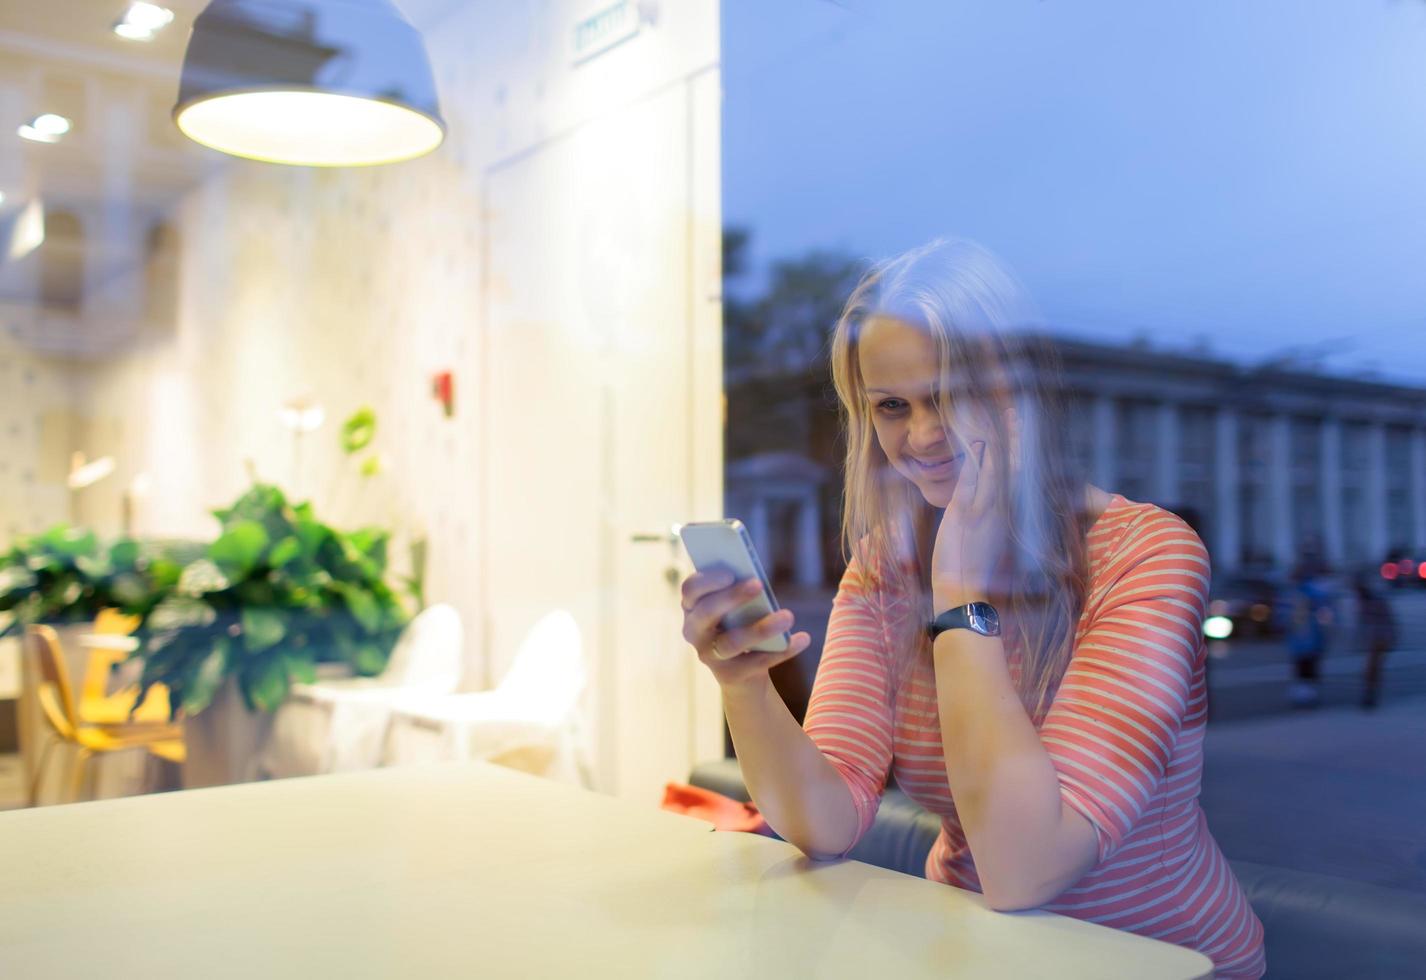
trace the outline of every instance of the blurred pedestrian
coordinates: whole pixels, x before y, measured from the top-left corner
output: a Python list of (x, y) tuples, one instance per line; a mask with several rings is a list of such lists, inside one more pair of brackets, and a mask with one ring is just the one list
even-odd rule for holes
[(1311, 708), (1320, 704), (1320, 663), (1327, 650), (1330, 626), (1333, 620), (1333, 594), (1326, 567), (1314, 555), (1306, 555), (1300, 562), (1294, 574), (1294, 587), (1291, 616), (1287, 641), (1294, 668), (1294, 680), (1289, 689), (1289, 699), (1294, 707)]
[(1371, 710), (1378, 706), (1381, 670), (1386, 653), (1396, 646), (1398, 639), (1397, 622), (1387, 598), (1375, 590), (1371, 577), (1360, 572), (1353, 581), (1358, 603), (1359, 630), (1365, 642), (1367, 656), (1363, 676), (1363, 688), (1361, 707), (1365, 710)]

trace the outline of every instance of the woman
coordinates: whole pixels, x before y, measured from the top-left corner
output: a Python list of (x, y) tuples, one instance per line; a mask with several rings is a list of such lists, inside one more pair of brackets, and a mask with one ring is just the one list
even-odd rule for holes
[(1199, 949), (1214, 960), (1219, 977), (1259, 977), (1264, 969), (1261, 928), (1207, 827), (1198, 803), (1205, 710), (1203, 619), (1210, 573), (1203, 545), (1181, 519), (1088, 485), (1073, 471), (1047, 360), (1032, 341), (1009, 330), (1029, 322), (1016, 285), (987, 253), (968, 243), (936, 242), (870, 271), (853, 292), (832, 338), (833, 373), (847, 428), (844, 533), (850, 561), (836, 597), (805, 725), (800, 729), (767, 680), (767, 669), (805, 650), (811, 638), (799, 631), (783, 654), (748, 652), (762, 640), (793, 627), (787, 610), (739, 630), (720, 631), (721, 617), (756, 593), (758, 584), (698, 573), (684, 583), (685, 635), (721, 684), (730, 729), (750, 792), (776, 832), (814, 858), (844, 856), (870, 825), (889, 774), (910, 797), (942, 818), (942, 831), (926, 862), (928, 878), (983, 892), (992, 909), (1039, 907)]

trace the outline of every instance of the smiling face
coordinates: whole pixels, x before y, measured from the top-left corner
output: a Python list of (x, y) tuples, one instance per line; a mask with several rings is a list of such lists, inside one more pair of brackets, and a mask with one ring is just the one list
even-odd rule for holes
[(880, 317), (869, 319), (861, 330), (857, 351), (863, 387), (879, 445), (893, 468), (916, 485), (929, 504), (944, 508), (951, 499), (970, 442), (985, 438), (986, 428), (974, 416), (953, 418), (950, 432), (943, 424), (937, 401), (939, 355), (935, 343), (926, 332), (896, 319)]

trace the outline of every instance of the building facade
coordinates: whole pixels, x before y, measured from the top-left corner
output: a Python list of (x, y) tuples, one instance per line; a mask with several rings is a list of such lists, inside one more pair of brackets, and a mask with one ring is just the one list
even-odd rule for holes
[(1336, 569), (1380, 563), (1390, 550), (1426, 551), (1426, 389), (1277, 366), (1248, 368), (1217, 359), (1056, 338), (1068, 400), (1072, 450), (1096, 485), (1193, 515), (1219, 573), (1251, 568), (1286, 571), (1306, 555), (1316, 555)]
[[(1217, 575), (1249, 571), (1285, 574), (1310, 555), (1340, 570), (1378, 564), (1392, 550), (1426, 555), (1426, 389), (1283, 366), (1247, 367), (1213, 357), (1047, 337), (1061, 364), (1069, 427), (1067, 448), (1093, 483), (1133, 499), (1158, 504), (1188, 517), (1206, 541)], [(816, 482), (823, 540), (821, 580), (833, 587), (841, 574), (839, 529), (841, 446), (836, 404), (825, 362), (798, 376), (767, 372), (728, 372), (726, 504), (731, 517), (757, 511), (761, 546), (796, 541), (799, 555), (764, 554), (786, 582), (809, 583), (817, 577), (812, 568), (792, 567), (811, 560), (809, 507), (783, 513), (750, 503), (759, 499), (763, 462), (800, 456), (828, 477)], [(779, 519), (798, 524), (780, 529)]]

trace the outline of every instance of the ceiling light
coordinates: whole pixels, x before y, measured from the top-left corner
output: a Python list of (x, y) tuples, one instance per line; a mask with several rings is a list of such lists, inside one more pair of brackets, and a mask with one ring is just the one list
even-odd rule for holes
[(71, 130), (72, 124), (68, 118), (54, 113), (43, 113), (17, 128), (18, 134), (25, 139), (37, 142), (54, 143)]
[(260, 5), (247, 0), (212, 0), (194, 24), (186, 52), (174, 119), (179, 129), (195, 142), (232, 155), (269, 162), (311, 166), (350, 166), (389, 163), (421, 156), (440, 146), (445, 134), (429, 62), (420, 36), (389, 0), (270, 0)]
[(0, 205), (3, 205), (5, 198), (5, 194), (0, 190)]
[(152, 3), (137, 0), (130, 5), (122, 18), (113, 25), (113, 32), (122, 38), (129, 40), (147, 41), (152, 39), (158, 31), (172, 22), (174, 16), (171, 10)]

